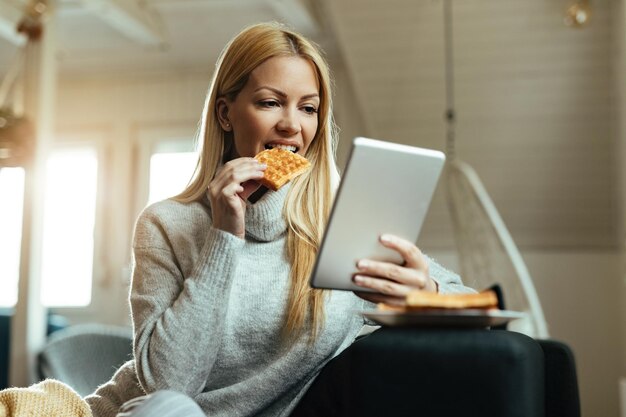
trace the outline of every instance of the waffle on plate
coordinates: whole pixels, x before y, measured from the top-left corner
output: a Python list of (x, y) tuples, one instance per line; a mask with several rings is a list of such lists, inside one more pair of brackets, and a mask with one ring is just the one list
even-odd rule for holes
[(479, 293), (471, 294), (444, 294), (432, 293), (421, 291), (414, 291), (409, 293), (406, 298), (406, 306), (402, 307), (390, 306), (382, 303), (378, 305), (378, 310), (401, 311), (417, 311), (427, 309), (498, 309), (498, 301), (496, 293), (492, 290), (488, 290)]

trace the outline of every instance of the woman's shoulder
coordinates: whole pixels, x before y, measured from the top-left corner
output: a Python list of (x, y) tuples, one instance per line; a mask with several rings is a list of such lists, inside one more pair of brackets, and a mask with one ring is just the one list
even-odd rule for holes
[(161, 246), (158, 241), (170, 241), (178, 236), (185, 235), (190, 236), (199, 232), (203, 234), (210, 226), (210, 218), (208, 206), (203, 201), (183, 202), (172, 199), (167, 199), (149, 205), (143, 210), (137, 219), (135, 229), (134, 246)]
[(208, 206), (202, 201), (183, 202), (170, 198), (150, 204), (145, 207), (139, 216), (138, 221), (161, 221), (180, 220), (181, 216), (184, 217), (205, 216), (208, 212)]

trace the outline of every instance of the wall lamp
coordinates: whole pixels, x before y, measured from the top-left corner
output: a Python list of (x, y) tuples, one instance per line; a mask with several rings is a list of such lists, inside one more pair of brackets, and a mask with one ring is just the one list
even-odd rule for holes
[(579, 0), (570, 6), (569, 6), (565, 13), (564, 21), (566, 25), (577, 28), (581, 28), (587, 26), (589, 22), (591, 17), (592, 11), (589, 0)]

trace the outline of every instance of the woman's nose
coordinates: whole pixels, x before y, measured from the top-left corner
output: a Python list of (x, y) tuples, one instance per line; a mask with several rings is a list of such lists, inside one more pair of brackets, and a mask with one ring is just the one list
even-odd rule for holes
[(277, 129), (282, 132), (288, 135), (293, 135), (299, 133), (301, 130), (301, 126), (297, 117), (297, 111), (289, 109), (285, 109), (282, 113), (280, 119), (277, 124)]

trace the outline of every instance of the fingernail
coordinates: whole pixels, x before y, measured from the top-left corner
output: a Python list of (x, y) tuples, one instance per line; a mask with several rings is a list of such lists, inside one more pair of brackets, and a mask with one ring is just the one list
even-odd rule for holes
[(359, 260), (357, 263), (357, 267), (360, 268), (368, 268), (370, 266), (370, 262), (366, 260)]
[(380, 236), (380, 238), (381, 242), (386, 243), (391, 243), (392, 239), (392, 237), (391, 236), (387, 234), (384, 234)]
[(353, 281), (358, 284), (361, 283), (363, 283), (363, 278), (361, 276), (357, 275), (356, 274), (353, 278)]

